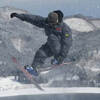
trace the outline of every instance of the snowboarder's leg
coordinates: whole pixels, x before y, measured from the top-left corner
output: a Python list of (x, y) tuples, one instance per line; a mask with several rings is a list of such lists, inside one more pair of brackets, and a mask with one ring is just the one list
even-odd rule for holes
[(38, 48), (40, 49), (36, 52), (32, 65), (32, 67), (39, 67), (43, 65), (45, 60), (46, 60), (46, 58), (53, 56), (53, 53), (52, 53), (50, 48), (47, 43), (44, 45), (43, 44), (41, 48)]
[(60, 52), (61, 46), (60, 41), (57, 36), (56, 36), (53, 34), (49, 35), (49, 36), (47, 40), (47, 42), (44, 46), (43, 44), (42, 47), (36, 52), (32, 65), (32, 67), (38, 67), (44, 64), (44, 61), (47, 60), (45, 59), (49, 57), (58, 55)]
[(54, 59), (51, 60), (51, 64), (59, 64), (59, 60), (57, 60), (57, 58), (61, 50), (61, 41), (60, 43), (61, 38), (56, 36), (57, 35), (51, 34), (48, 38), (47, 42), (53, 54), (54, 58)]
[(43, 44), (41, 48), (39, 48), (39, 49), (36, 53), (33, 61), (31, 66), (25, 66), (25, 68), (29, 73), (33, 75), (38, 76), (37, 67), (39, 67), (43, 65), (46, 58), (51, 57), (53, 54), (50, 49), (48, 45), (47, 46), (47, 42), (44, 46)]
[(34, 75), (33, 70), (35, 70), (34, 73), (35, 71), (37, 75), (37, 71), (36, 68), (42, 66), (43, 65), (45, 60), (47, 60), (45, 59), (52, 56), (56, 57), (55, 56), (59, 54), (61, 49), (61, 45), (59, 40), (58, 37), (52, 34), (48, 37), (47, 43), (44, 45), (43, 44), (41, 48), (39, 48), (39, 49), (36, 53), (32, 64), (31, 67), (32, 67), (31, 70), (31, 71), (28, 70), (30, 69), (27, 70), (30, 72), (32, 71), (32, 72)]

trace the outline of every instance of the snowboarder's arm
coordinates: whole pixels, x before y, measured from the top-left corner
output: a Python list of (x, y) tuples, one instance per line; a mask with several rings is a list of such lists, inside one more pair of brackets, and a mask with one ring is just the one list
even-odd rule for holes
[(62, 35), (63, 33), (61, 42), (62, 46), (61, 44), (61, 50), (59, 55), (58, 58), (60, 57), (61, 60), (65, 60), (63, 59), (66, 58), (67, 55), (70, 48), (72, 44), (72, 33), (70, 28), (65, 24), (64, 25), (62, 31)]
[(37, 26), (43, 28), (45, 24), (45, 18), (40, 16), (27, 14), (22, 14), (12, 13), (11, 16), (11, 18), (16, 17), (23, 21), (25, 21), (32, 24)]

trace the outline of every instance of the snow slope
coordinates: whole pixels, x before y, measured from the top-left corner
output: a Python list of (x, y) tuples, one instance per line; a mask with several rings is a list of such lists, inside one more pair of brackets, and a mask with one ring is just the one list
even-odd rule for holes
[(100, 19), (96, 19), (91, 21), (95, 26), (97, 29), (100, 29)]
[(87, 32), (95, 30), (94, 29), (94, 27), (92, 25), (82, 18), (70, 18), (66, 19), (63, 21), (69, 25), (71, 29), (81, 32)]

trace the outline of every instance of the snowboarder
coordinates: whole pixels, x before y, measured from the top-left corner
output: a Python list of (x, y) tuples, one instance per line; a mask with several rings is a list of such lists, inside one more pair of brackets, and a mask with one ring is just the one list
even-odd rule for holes
[(34, 75), (37, 76), (38, 74), (37, 67), (43, 65), (46, 58), (53, 56), (55, 58), (51, 60), (51, 64), (61, 64), (67, 56), (69, 50), (72, 44), (72, 34), (71, 30), (63, 21), (63, 16), (64, 16), (62, 11), (58, 10), (55, 11), (51, 12), (50, 12), (46, 18), (45, 17), (41, 17), (41, 16), (25, 14), (11, 13), (10, 17), (12, 17), (10, 18), (16, 17), (23, 21), (25, 21), (32, 24), (38, 26), (36, 27), (44, 28), (45, 30), (45, 32), (48, 37), (47, 42), (39, 48), (39, 49), (36, 53), (32, 64), (31, 66), (29, 65), (25, 66), (25, 68), (29, 73)]

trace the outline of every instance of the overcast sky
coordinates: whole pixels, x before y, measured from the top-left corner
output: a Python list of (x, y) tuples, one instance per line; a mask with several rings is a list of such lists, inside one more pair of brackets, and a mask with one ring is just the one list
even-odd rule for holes
[(12, 6), (18, 8), (24, 9), (28, 11), (33, 14), (39, 14), (37, 15), (47, 16), (48, 12), (59, 9), (63, 11), (65, 15), (65, 16), (70, 15), (76, 14), (80, 13), (88, 16), (100, 17), (100, 0), (0, 0), (0, 7), (6, 6), (7, 5)]

